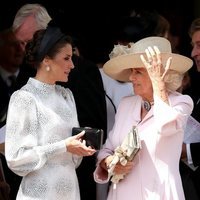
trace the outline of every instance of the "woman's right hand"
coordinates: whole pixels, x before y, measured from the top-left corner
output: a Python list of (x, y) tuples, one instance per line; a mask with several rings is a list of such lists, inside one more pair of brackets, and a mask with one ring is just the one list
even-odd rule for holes
[(83, 131), (78, 134), (74, 136), (72, 136), (68, 138), (65, 140), (67, 151), (73, 154), (75, 154), (79, 156), (89, 156), (93, 155), (96, 151), (96, 150), (89, 146), (87, 148), (85, 140), (82, 140), (82, 138), (85, 133), (85, 131)]

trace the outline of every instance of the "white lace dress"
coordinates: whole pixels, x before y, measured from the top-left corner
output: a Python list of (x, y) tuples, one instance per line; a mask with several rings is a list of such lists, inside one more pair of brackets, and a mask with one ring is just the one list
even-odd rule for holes
[(82, 158), (74, 155), (66, 151), (65, 142), (64, 140), (71, 135), (71, 128), (78, 125), (77, 112), (73, 96), (70, 90), (56, 85), (50, 85), (42, 83), (32, 78), (30, 78), (26, 85), (12, 95), (9, 106), (6, 128), (5, 152), (8, 165), (13, 172), (23, 177), (17, 196), (17, 200), (78, 200), (80, 199), (78, 182), (76, 172), (75, 170), (80, 163)]

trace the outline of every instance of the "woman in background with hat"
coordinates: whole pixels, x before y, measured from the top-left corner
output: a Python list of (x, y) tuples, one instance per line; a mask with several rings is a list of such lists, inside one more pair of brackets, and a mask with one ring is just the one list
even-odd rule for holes
[[(189, 70), (193, 63), (191, 59), (181, 55), (172, 53), (170, 42), (166, 39), (162, 37), (149, 37), (129, 45), (129, 48), (122, 49), (118, 44), (112, 52), (115, 56), (106, 63), (103, 68), (106, 74), (117, 80), (124, 81), (131, 81), (133, 85), (135, 95), (123, 98), (118, 108), (115, 118), (115, 123), (102, 149), (98, 155), (97, 167), (94, 173), (95, 182), (102, 183), (108, 182), (112, 174), (110, 174), (110, 167), (114, 157), (114, 153), (118, 147), (122, 144), (123, 140), (133, 127), (137, 130), (141, 144), (141, 148), (132, 161), (125, 156), (115, 165), (114, 173), (118, 175), (123, 174), (123, 179), (120, 180), (115, 187), (111, 183), (108, 196), (108, 200), (125, 200), (129, 199), (136, 200), (183, 200), (185, 199), (179, 172), (179, 163), (181, 152), (185, 125), (188, 117), (192, 113), (193, 105), (192, 99), (188, 96), (175, 92), (181, 85), (184, 73)], [(126, 159), (125, 165), (120, 161)]]
[(6, 126), (5, 153), (6, 158), (9, 168), (15, 173), (23, 177), (17, 196), (17, 200), (62, 200), (66, 199), (75, 200), (80, 200), (79, 186), (76, 174), (76, 169), (79, 165), (83, 156), (92, 156), (96, 151), (91, 148), (86, 146), (84, 141), (81, 140), (82, 132), (75, 136), (71, 136), (72, 127), (79, 126), (77, 115), (76, 107), (73, 95), (70, 90), (56, 84), (56, 81), (67, 82), (69, 73), (73, 69), (72, 54), (72, 43), (71, 38), (63, 34), (59, 28), (49, 25), (46, 30), (40, 30), (35, 33), (33, 39), (26, 45), (26, 57), (28, 62), (32, 64), (37, 70), (37, 75), (33, 78), (29, 78), (27, 84), (17, 91), (12, 94), (9, 104), (8, 114)]

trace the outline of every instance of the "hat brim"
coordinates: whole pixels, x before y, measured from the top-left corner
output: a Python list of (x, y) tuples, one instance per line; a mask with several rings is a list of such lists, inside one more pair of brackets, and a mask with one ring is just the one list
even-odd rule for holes
[[(115, 57), (106, 62), (103, 67), (104, 72), (109, 76), (114, 79), (125, 82), (130, 82), (129, 78), (131, 73), (131, 69), (134, 68), (140, 68), (145, 67), (142, 61), (141, 60), (140, 55), (142, 55), (146, 56), (147, 55), (142, 53), (138, 53), (136, 54), (128, 54)], [(167, 58), (172, 57), (170, 68), (171, 70), (175, 70), (181, 74), (183, 74), (191, 68), (193, 64), (193, 62), (190, 58), (183, 56), (179, 54), (169, 53), (161, 53), (163, 66), (166, 66)]]

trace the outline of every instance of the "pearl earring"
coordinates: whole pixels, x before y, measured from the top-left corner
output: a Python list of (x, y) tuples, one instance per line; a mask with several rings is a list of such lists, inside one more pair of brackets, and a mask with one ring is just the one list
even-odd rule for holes
[(46, 67), (46, 71), (49, 72), (50, 70), (50, 66), (47, 65)]

